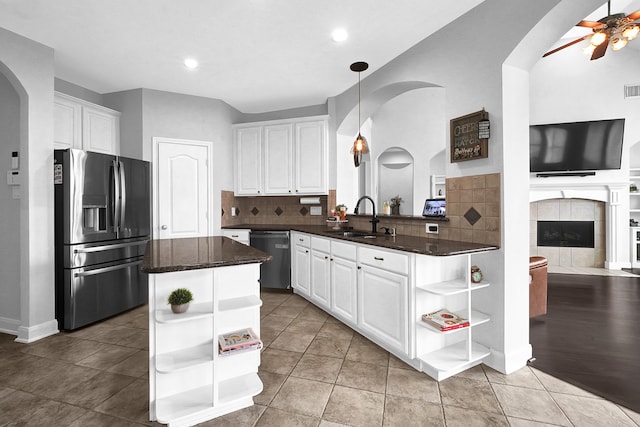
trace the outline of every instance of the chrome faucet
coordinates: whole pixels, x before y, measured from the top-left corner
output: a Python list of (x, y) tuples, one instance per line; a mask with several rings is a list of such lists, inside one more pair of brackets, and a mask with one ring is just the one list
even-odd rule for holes
[(367, 196), (362, 196), (357, 202), (355, 207), (354, 210), (354, 214), (358, 216), (359, 207), (360, 203), (363, 199), (367, 199), (371, 201), (373, 211), (372, 218), (369, 222), (373, 223), (372, 224), (372, 232), (374, 235), (377, 231), (377, 224), (380, 220), (377, 218), (376, 211), (375, 203), (371, 197)]

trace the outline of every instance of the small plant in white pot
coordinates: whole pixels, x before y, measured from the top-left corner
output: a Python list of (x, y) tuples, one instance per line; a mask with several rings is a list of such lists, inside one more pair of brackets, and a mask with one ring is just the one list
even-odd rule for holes
[(172, 313), (183, 313), (187, 311), (189, 304), (193, 299), (193, 295), (188, 289), (184, 288), (178, 288), (171, 292), (168, 298), (168, 302), (171, 306)]

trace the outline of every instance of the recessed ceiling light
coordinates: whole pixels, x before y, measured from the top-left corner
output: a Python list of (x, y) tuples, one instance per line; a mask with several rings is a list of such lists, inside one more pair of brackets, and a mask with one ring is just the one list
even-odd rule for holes
[(198, 61), (192, 58), (188, 58), (184, 60), (184, 64), (188, 69), (192, 70), (198, 67)]
[(346, 30), (342, 29), (337, 29), (333, 31), (332, 35), (332, 39), (336, 42), (341, 42), (345, 41), (348, 37), (348, 34)]

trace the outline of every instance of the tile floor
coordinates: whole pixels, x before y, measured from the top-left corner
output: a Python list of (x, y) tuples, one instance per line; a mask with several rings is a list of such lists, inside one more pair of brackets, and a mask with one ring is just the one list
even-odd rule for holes
[[(256, 397), (254, 406), (202, 424), (206, 426), (322, 426), (509, 426), (640, 426), (640, 415), (528, 367), (506, 376), (484, 366), (479, 366), (439, 383), (410, 367), (296, 295), (263, 292), (262, 335), (265, 345), (259, 374), (264, 384), (264, 391)], [(70, 426), (79, 427), (160, 425), (148, 421), (147, 307), (141, 307), (96, 325), (70, 333), (62, 333), (28, 345), (15, 343), (12, 335), (0, 334), (0, 426)]]

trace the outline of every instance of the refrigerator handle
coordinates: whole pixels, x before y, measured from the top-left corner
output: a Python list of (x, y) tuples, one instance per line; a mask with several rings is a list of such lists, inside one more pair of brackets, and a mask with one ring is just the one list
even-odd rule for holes
[(86, 271), (76, 272), (74, 273), (74, 277), (83, 277), (95, 275), (104, 273), (123, 269), (128, 268), (132, 266), (142, 264), (142, 260), (128, 262), (112, 266), (95, 269)]
[(120, 186), (121, 200), (119, 217), (120, 215), (119, 223), (119, 227), (122, 227), (125, 222), (125, 214), (126, 210), (127, 196), (125, 174), (125, 167), (123, 162), (118, 161), (119, 165)]
[(118, 160), (112, 160), (113, 172), (114, 197), (113, 216), (113, 225), (116, 232), (119, 232), (120, 222), (121, 196), (119, 164)]

